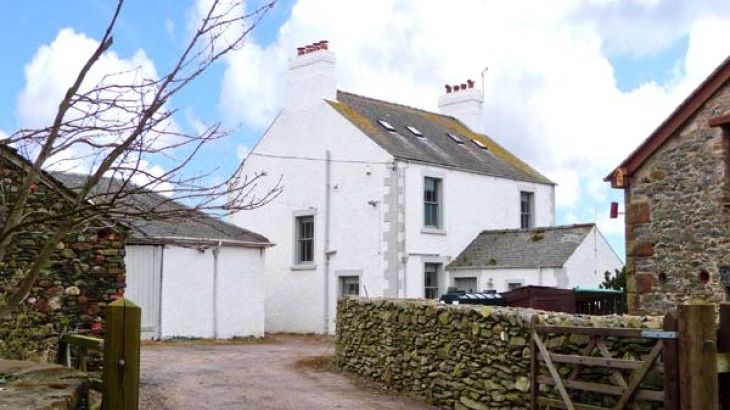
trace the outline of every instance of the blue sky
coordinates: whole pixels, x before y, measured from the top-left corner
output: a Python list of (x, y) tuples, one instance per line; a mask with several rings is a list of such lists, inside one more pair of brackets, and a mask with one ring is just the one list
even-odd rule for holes
[[(210, 146), (197, 159), (194, 167), (229, 172), (238, 165), (240, 155), (253, 145), (280, 106), (285, 65), (296, 46), (327, 38), (338, 57), (338, 79), (343, 89), (433, 110), (442, 83), (478, 77), (485, 64), (490, 67), (485, 85), (485, 120), (491, 136), (559, 183), (557, 194), (558, 223), (597, 221), (619, 255), (624, 255), (622, 222), (607, 220), (609, 201), (622, 202), (622, 193), (608, 188), (600, 179), (642, 140), (730, 51), (727, 45), (716, 43), (729, 35), (730, 7), (709, 0), (693, 2), (691, 7), (678, 0), (629, 0), (557, 1), (545, 10), (543, 2), (462, 1), (459, 10), (435, 0), (412, 1), (380, 0), (369, 2), (322, 0), (281, 0), (263, 21), (245, 47), (219, 63), (170, 103), (178, 111), (176, 123), (191, 131), (198, 120), (223, 123), (232, 135)], [(61, 89), (69, 84), (53, 84), (54, 76), (26, 75), (25, 71), (43, 47), (72, 49), (82, 36), (98, 40), (111, 14), (114, 2), (97, 0), (56, 1), (4, 2), (0, 16), (0, 51), (4, 58), (0, 70), (0, 131), (11, 133), (28, 122), (27, 108), (19, 109), (20, 94), (28, 94), (23, 101), (42, 101), (55, 96), (32, 91), (36, 82), (49, 90)], [(185, 44), (196, 1), (158, 2), (127, 0), (115, 32), (113, 50), (120, 60), (131, 60), (138, 52), (162, 74)], [(36, 66), (65, 67), (63, 62), (36, 61)], [(65, 28), (73, 29), (63, 45), (58, 34)], [(249, 10), (261, 2), (248, 2)]]

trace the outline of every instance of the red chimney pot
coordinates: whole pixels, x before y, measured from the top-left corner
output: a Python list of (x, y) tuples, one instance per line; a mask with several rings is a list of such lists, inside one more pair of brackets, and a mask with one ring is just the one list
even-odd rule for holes
[(464, 83), (462, 83), (460, 87), (461, 87), (461, 90), (465, 90), (467, 87), (468, 86)]
[(446, 93), (451, 93), (452, 89), (450, 85), (447, 84), (445, 85)]
[(298, 47), (297, 50), (297, 55), (300, 56), (304, 54), (305, 52), (305, 48), (303, 47)]
[(475, 82), (473, 80), (469, 79), (467, 80), (468, 88), (473, 88), (475, 84)]

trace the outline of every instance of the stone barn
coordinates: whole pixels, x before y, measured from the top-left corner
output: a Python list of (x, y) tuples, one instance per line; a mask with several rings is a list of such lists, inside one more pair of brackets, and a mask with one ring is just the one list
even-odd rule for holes
[(696, 89), (686, 98), (664, 122), (606, 178), (614, 188), (623, 189), (625, 194), (627, 293), (630, 312), (660, 314), (686, 300), (701, 299), (717, 303), (725, 300), (730, 277), (730, 147), (730, 56)]
[[(125, 279), (124, 254), (124, 230), (117, 230), (108, 221), (90, 220), (85, 226), (70, 234), (59, 244), (49, 264), (41, 273), (29, 296), (15, 314), (0, 322), (0, 357), (18, 359), (50, 359), (54, 353), (58, 335), (62, 331), (87, 330), (98, 327), (102, 321), (102, 306), (124, 294)], [(12, 285), (16, 272), (29, 266), (34, 260), (54, 221), (50, 220), (42, 224), (30, 225), (13, 238), (6, 256), (0, 263), (0, 291), (7, 291)], [(64, 212), (71, 193), (58, 181), (47, 173), (42, 173), (36, 188), (29, 198), (28, 208), (37, 211), (60, 214)], [(11, 201), (23, 177), (32, 165), (10, 147), (0, 145), (0, 196), (5, 204)]]

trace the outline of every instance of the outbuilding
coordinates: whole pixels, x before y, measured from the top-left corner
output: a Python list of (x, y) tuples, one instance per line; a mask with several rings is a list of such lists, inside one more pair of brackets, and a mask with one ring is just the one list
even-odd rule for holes
[(479, 290), (504, 292), (529, 285), (549, 286), (565, 289), (570, 289), (576, 287), (595, 288), (603, 281), (605, 271), (613, 271), (622, 267), (622, 262), (595, 224), (594, 223), (524, 229), (483, 230), (447, 267), (449, 286), (468, 292), (473, 292)]
[[(205, 338), (262, 337), (264, 333), (264, 297), (265, 293), (264, 274), (265, 250), (272, 245), (264, 236), (230, 224), (200, 211), (192, 212), (195, 216), (182, 219), (161, 219), (138, 217), (126, 217), (122, 222), (130, 228), (125, 248), (126, 280), (125, 296), (142, 307), (142, 337), (146, 339), (189, 338)], [(172, 212), (176, 206), (188, 217), (191, 213), (190, 209), (155, 192), (145, 191), (134, 195), (135, 204), (165, 204)], [(79, 186), (85, 176), (65, 173), (54, 175), (70, 187)], [(110, 183), (106, 180), (100, 186)]]

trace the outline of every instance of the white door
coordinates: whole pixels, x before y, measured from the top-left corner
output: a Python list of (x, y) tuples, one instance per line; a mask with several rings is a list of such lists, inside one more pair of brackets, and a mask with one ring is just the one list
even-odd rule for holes
[(161, 280), (163, 247), (159, 245), (127, 245), (125, 259), (127, 284), (125, 297), (141, 307), (142, 315), (141, 331), (143, 339), (158, 339), (160, 335)]

